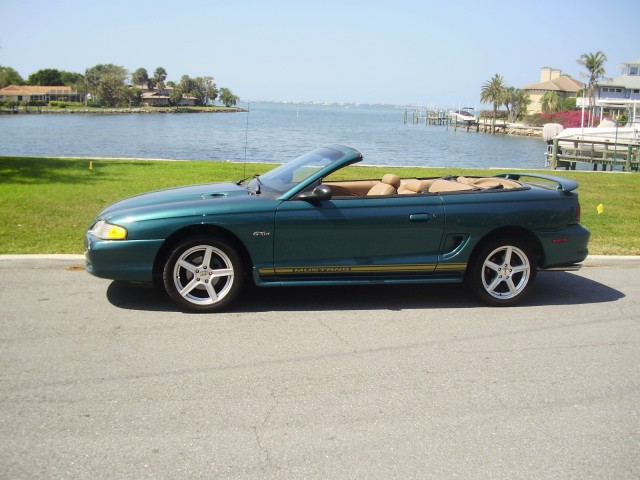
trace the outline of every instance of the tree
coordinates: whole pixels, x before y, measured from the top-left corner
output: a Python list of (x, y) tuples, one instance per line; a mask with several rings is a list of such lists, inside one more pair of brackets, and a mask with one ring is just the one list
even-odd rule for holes
[(563, 110), (574, 110), (576, 109), (577, 99), (576, 97), (569, 97), (563, 100)]
[(127, 89), (127, 99), (130, 106), (137, 107), (141, 105), (142, 101), (142, 90), (139, 86), (134, 86)]
[(187, 75), (183, 75), (180, 80), (179, 84), (178, 85), (184, 94), (191, 95), (195, 90), (196, 85), (194, 80), (192, 79)]
[(528, 106), (530, 105), (531, 101), (529, 94), (525, 90), (521, 89), (517, 89), (515, 97), (513, 104), (512, 110), (514, 121), (526, 115), (527, 114)]
[(508, 122), (512, 123), (516, 121), (520, 115), (525, 114), (528, 106), (530, 103), (530, 99), (528, 93), (521, 89), (517, 89), (512, 86), (510, 86), (503, 89), (502, 98), (502, 104), (506, 107), (508, 114)]
[(86, 70), (85, 75), (85, 81), (88, 91), (97, 96), (101, 105), (113, 107), (122, 104), (128, 104), (128, 89), (125, 84), (128, 74), (127, 70), (124, 67), (111, 64), (104, 65), (100, 64)]
[(64, 85), (71, 87), (77, 90), (83, 90), (84, 84), (84, 76), (80, 73), (74, 72), (60, 71), (60, 77)]
[(63, 70), (51, 69), (42, 69), (28, 76), (27, 82), (29, 85), (50, 86), (60, 86), (64, 85), (77, 89), (82, 88), (81, 84), (84, 83), (84, 78), (82, 74), (74, 72), (68, 72)]
[(61, 72), (56, 69), (42, 69), (28, 76), (27, 82), (29, 85), (50, 86), (60, 86), (65, 85), (61, 77)]
[(563, 99), (554, 91), (546, 91), (541, 100), (541, 106), (543, 113), (555, 113), (561, 111), (563, 108)]
[(154, 70), (154, 74), (153, 78), (155, 82), (155, 86), (159, 89), (163, 89), (165, 85), (164, 86), (165, 79), (166, 81), (167, 74), (166, 70), (162, 67), (157, 67), (155, 71)]
[(218, 90), (213, 77), (209, 76), (203, 77), (197, 77), (196, 80), (200, 87), (200, 91), (201, 95), (199, 98), (202, 105), (207, 105), (211, 102), (214, 102), (218, 95)]
[(222, 103), (227, 107), (235, 106), (239, 98), (233, 94), (231, 90), (227, 88), (221, 88), (219, 98)]
[(131, 83), (138, 86), (142, 87), (147, 85), (149, 78), (147, 70), (144, 68), (137, 68), (131, 76)]
[(169, 97), (169, 103), (171, 106), (175, 106), (179, 105), (183, 98), (183, 90), (178, 86), (173, 89)]
[(129, 97), (129, 90), (124, 83), (123, 79), (113, 74), (107, 74), (102, 79), (97, 91), (97, 94), (101, 104), (110, 107), (116, 107), (128, 103)]
[(18, 72), (11, 67), (4, 66), (0, 66), (0, 88), (3, 88), (9, 85), (23, 85), (25, 82)]
[(191, 78), (187, 75), (183, 75), (180, 81), (180, 86), (185, 94), (196, 98), (196, 105), (205, 106), (216, 99), (218, 95), (218, 89), (213, 81), (213, 77), (201, 77)]
[[(586, 68), (588, 72), (587, 76), (588, 80), (587, 90), (590, 101), (590, 107), (595, 110), (595, 95), (597, 87), (597, 81), (605, 75), (604, 63), (608, 60), (606, 56), (601, 50), (594, 53), (583, 53), (577, 61), (578, 63)], [(592, 125), (594, 115), (591, 115), (591, 123)]]
[(195, 97), (196, 101), (195, 100), (196, 105), (205, 106), (216, 99), (218, 95), (218, 90), (215, 83), (213, 81), (213, 77), (208, 76), (202, 77), (191, 78), (187, 75), (182, 75), (179, 85), (185, 95)]
[(481, 103), (491, 103), (493, 106), (492, 133), (495, 133), (495, 123), (498, 107), (502, 102), (503, 89), (505, 88), (504, 80), (502, 76), (496, 73), (491, 79), (483, 84), (481, 90)]

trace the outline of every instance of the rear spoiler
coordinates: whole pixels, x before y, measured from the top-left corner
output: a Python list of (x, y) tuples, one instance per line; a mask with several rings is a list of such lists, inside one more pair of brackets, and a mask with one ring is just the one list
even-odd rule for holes
[(524, 173), (522, 174), (503, 174), (495, 175), (495, 177), (510, 179), (518, 181), (521, 177), (536, 178), (546, 180), (557, 184), (556, 190), (567, 193), (572, 191), (578, 188), (578, 182), (573, 180), (561, 177), (554, 176), (541, 174), (534, 174)]

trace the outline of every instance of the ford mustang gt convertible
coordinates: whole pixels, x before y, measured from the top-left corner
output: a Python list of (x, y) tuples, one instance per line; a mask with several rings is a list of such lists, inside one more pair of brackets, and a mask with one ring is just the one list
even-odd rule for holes
[(334, 172), (363, 160), (359, 151), (340, 145), (329, 145), (309, 152), (262, 175), (234, 182), (197, 185), (156, 191), (121, 200), (101, 211), (86, 233), (86, 269), (97, 277), (124, 281), (156, 283), (182, 309), (200, 312), (215, 312), (227, 307), (248, 280), (261, 287), (278, 286), (465, 282), (472, 293), (482, 301), (493, 306), (511, 306), (523, 300), (531, 290), (538, 270), (575, 270), (588, 254), (589, 231), (581, 226), (576, 181), (554, 176), (516, 173), (485, 177), (401, 178), (390, 171), (373, 180), (335, 180)]

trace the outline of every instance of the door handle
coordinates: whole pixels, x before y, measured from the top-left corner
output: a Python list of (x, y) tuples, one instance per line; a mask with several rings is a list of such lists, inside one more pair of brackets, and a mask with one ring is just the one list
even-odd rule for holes
[(431, 217), (431, 215), (427, 213), (417, 213), (415, 214), (410, 214), (409, 219), (410, 222), (417, 223), (422, 222), (426, 222), (430, 221)]

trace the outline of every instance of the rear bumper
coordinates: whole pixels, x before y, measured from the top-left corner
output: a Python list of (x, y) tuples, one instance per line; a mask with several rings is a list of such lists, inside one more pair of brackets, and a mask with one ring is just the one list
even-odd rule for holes
[(579, 224), (568, 226), (560, 231), (550, 232), (544, 232), (539, 235), (543, 250), (544, 258), (538, 268), (545, 270), (574, 270), (579, 268), (578, 264), (585, 260), (588, 254), (588, 244), (590, 237), (590, 232)]

